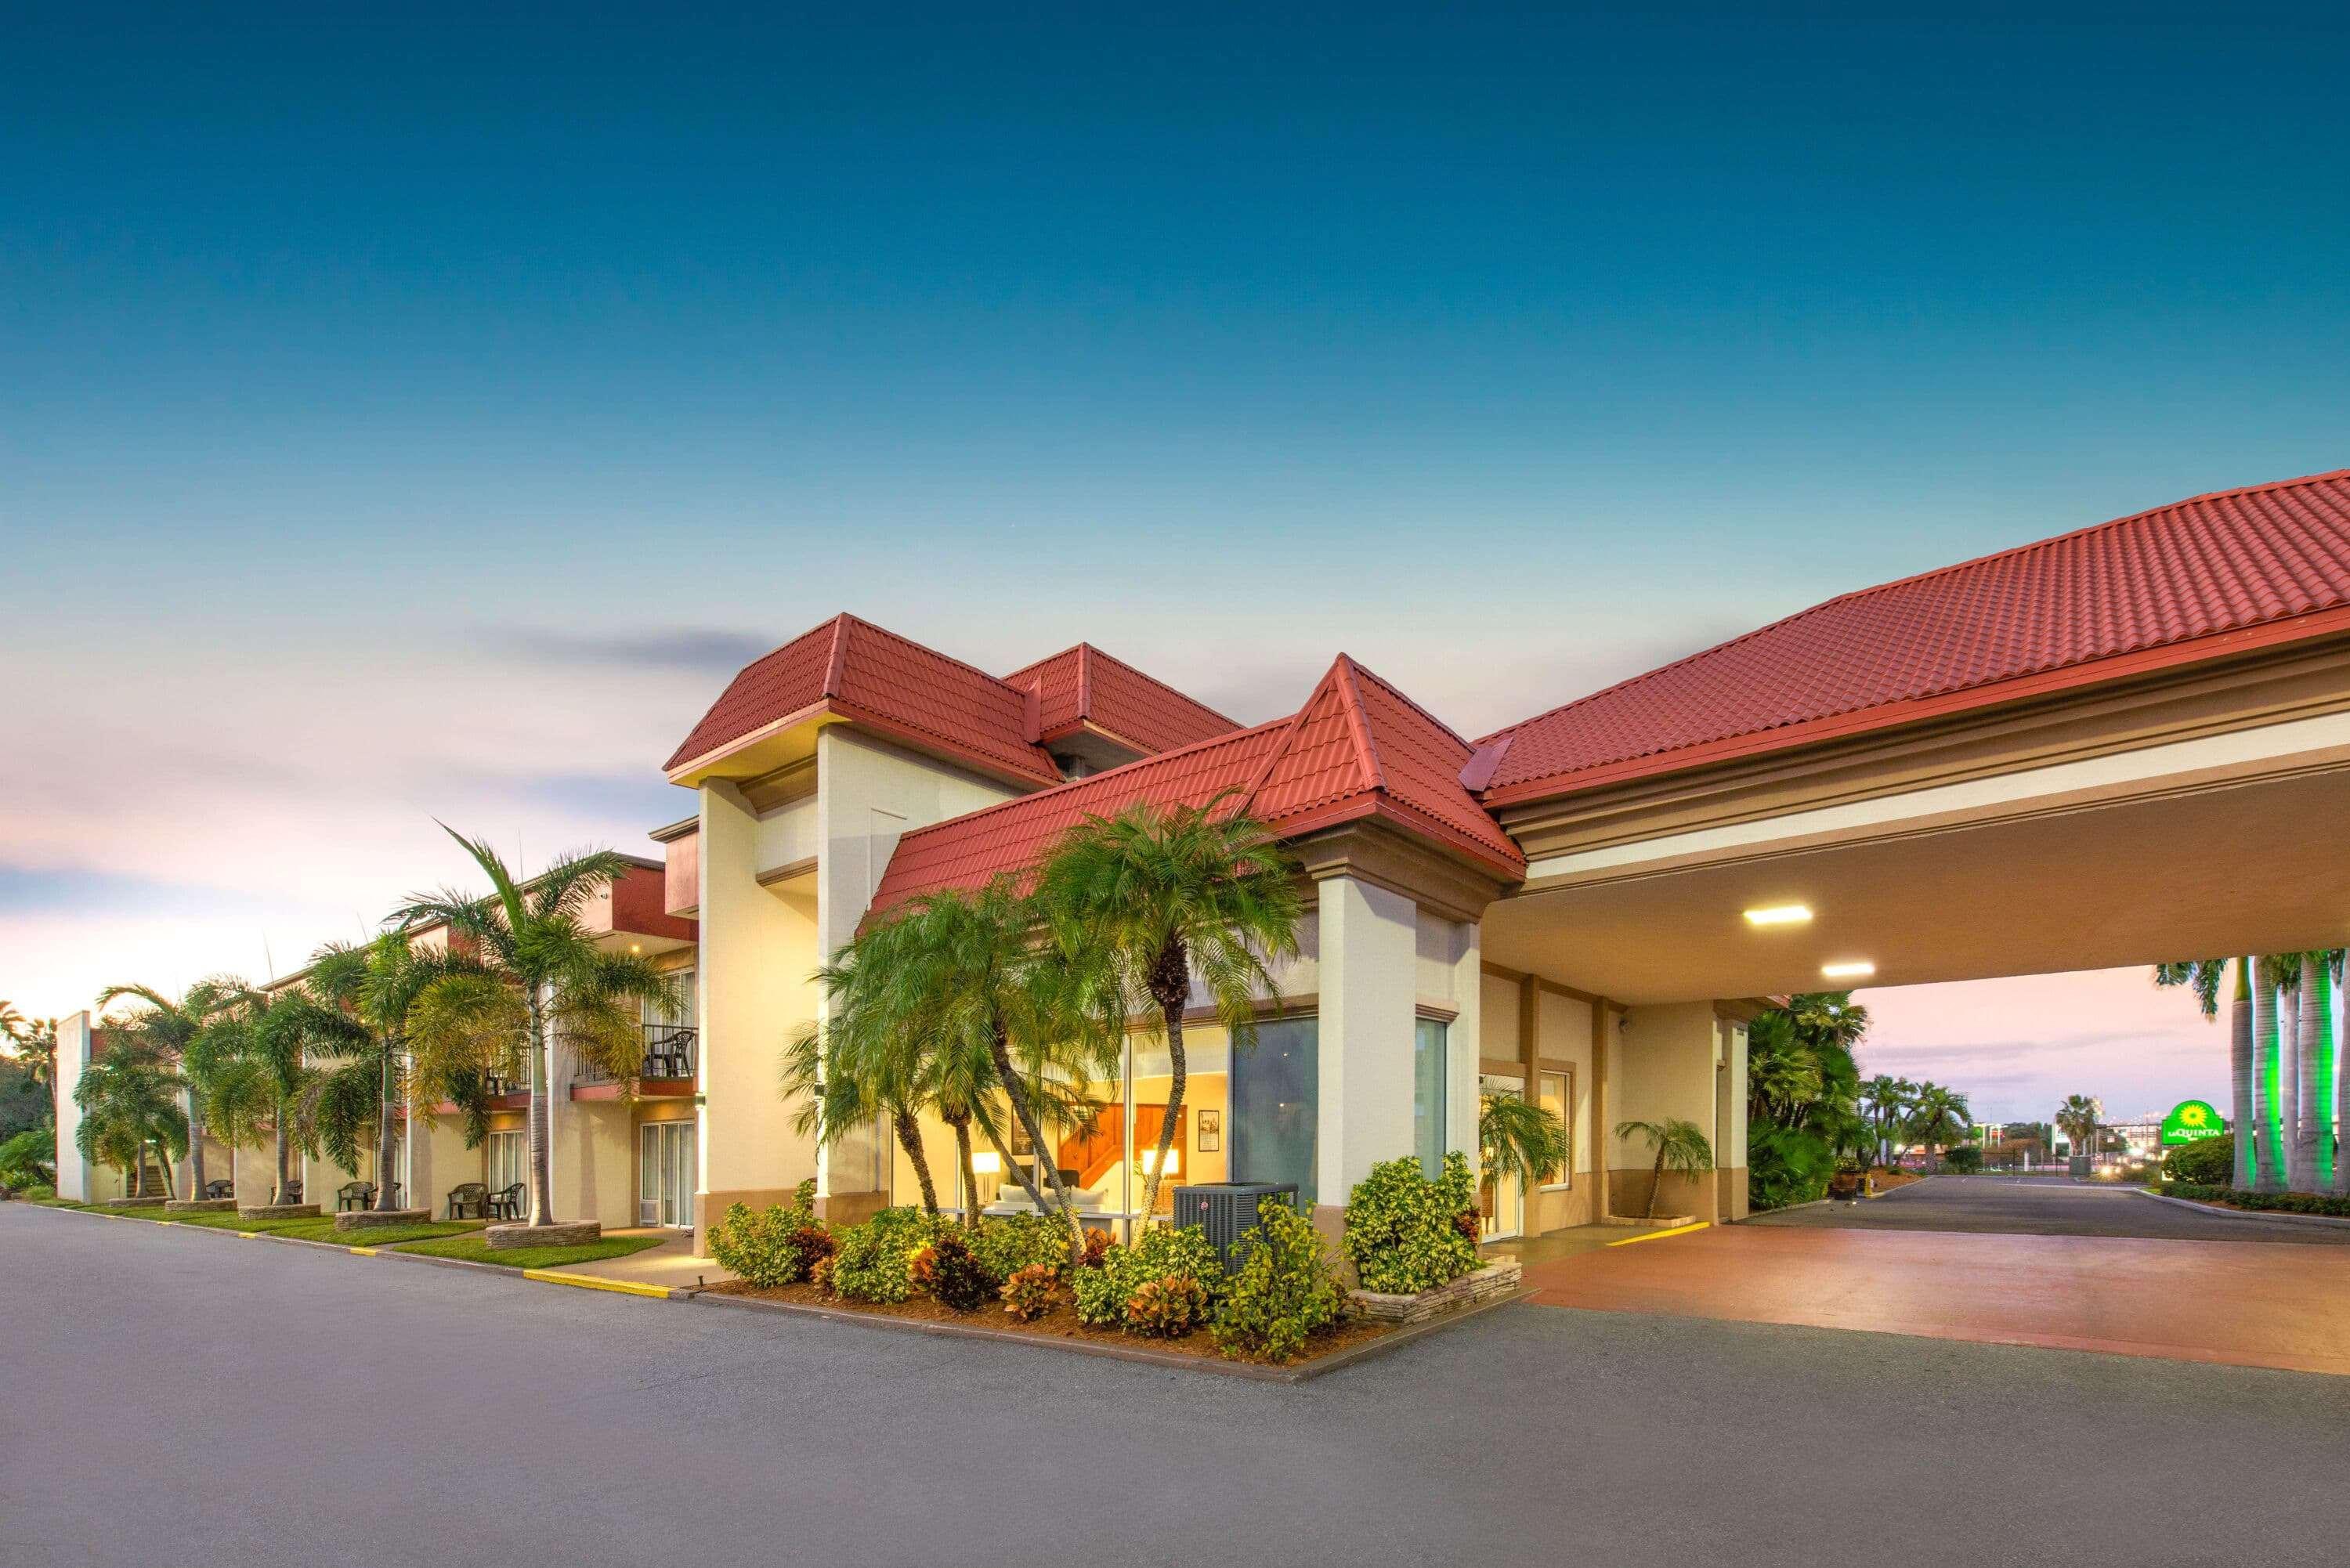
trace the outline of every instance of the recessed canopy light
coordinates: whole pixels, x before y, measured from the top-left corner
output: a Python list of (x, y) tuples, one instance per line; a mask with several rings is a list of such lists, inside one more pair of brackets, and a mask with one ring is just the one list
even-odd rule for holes
[(1813, 911), (1800, 903), (1745, 909), (1742, 916), (1749, 924), (1757, 927), (1771, 927), (1807, 923), (1813, 919)]
[(1867, 977), (1875, 973), (1875, 963), (1865, 961), (1854, 961), (1827, 963), (1824, 965), (1821, 971), (1824, 977), (1834, 979)]

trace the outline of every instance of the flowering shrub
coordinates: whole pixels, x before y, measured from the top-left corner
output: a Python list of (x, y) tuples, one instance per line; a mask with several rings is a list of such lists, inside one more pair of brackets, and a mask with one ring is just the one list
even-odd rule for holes
[(1021, 1322), (1033, 1322), (1051, 1312), (1060, 1297), (1059, 1271), (1051, 1264), (1036, 1263), (1022, 1267), (1006, 1279), (1000, 1291), (1006, 1313)]
[(1227, 1358), (1284, 1363), (1303, 1350), (1309, 1337), (1333, 1330), (1343, 1317), (1347, 1302), (1324, 1239), (1308, 1219), (1277, 1198), (1266, 1198), (1259, 1205), (1259, 1225), (1239, 1239), (1239, 1266), (1229, 1278), (1212, 1325), (1213, 1339)]
[(1478, 1267), (1477, 1245), (1458, 1221), (1463, 1211), (1474, 1211), (1474, 1184), (1465, 1156), (1457, 1150), (1445, 1156), (1440, 1178), (1431, 1182), (1413, 1156), (1375, 1165), (1367, 1178), (1352, 1190), (1347, 1209), (1344, 1251), (1365, 1290), (1379, 1293), (1413, 1294), (1440, 1286)]
[(1100, 1268), (1107, 1252), (1114, 1243), (1114, 1239), (1108, 1231), (1097, 1229), (1087, 1229), (1084, 1232), (1085, 1254), (1082, 1262), (1083, 1267), (1093, 1269)]
[(1206, 1320), (1210, 1308), (1208, 1292), (1197, 1278), (1178, 1274), (1141, 1283), (1130, 1296), (1124, 1310), (1128, 1331), (1153, 1337), (1170, 1338), (1186, 1336)]
[(919, 1208), (902, 1207), (883, 1210), (863, 1223), (835, 1233), (837, 1249), (830, 1262), (829, 1283), (834, 1293), (846, 1299), (879, 1303), (901, 1303), (912, 1293), (911, 1266), (914, 1257), (937, 1241), (940, 1225)]

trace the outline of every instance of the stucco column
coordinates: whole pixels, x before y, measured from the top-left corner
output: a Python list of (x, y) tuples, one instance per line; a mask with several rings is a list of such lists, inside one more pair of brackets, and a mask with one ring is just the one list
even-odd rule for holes
[[(1376, 1163), (1409, 1155), (1413, 1150), (1416, 907), (1408, 898), (1347, 876), (1332, 876), (1318, 882), (1320, 1023), (1318, 1030), (1317, 1210), (1341, 1212), (1351, 1189)], [(1470, 1031), (1458, 1031), (1452, 1062), (1466, 1061), (1471, 1138), (1476, 1051), (1472, 1018)], [(1459, 1126), (1457, 1105), (1447, 1122)]]

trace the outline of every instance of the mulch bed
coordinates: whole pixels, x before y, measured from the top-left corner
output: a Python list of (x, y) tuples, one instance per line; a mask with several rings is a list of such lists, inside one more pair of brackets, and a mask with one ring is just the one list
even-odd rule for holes
[[(1080, 1323), (1072, 1305), (1065, 1302), (1034, 1323), (1022, 1323), (994, 1304), (969, 1313), (957, 1312), (922, 1295), (900, 1303), (876, 1303), (842, 1300), (807, 1284), (760, 1288), (740, 1279), (709, 1284), (702, 1293), (733, 1295), (857, 1314), (997, 1331), (1045, 1340), (1073, 1341), (1197, 1357), (1211, 1362), (1226, 1362), (1205, 1328), (1179, 1340), (1152, 1338)], [(1356, 1318), (1313, 1340), (1306, 1353), (1284, 1366), (1297, 1368), (1394, 1334), (1401, 1325)]]

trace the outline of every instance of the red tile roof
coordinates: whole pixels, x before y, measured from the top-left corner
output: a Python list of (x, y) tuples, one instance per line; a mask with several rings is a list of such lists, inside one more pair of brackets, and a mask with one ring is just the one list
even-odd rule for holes
[(1027, 695), (985, 672), (848, 615), (841, 615), (754, 661), (740, 671), (664, 766), (671, 772), (779, 722), (824, 711), (898, 732), (1016, 780), (1044, 784), (1058, 783), (1060, 770), (1031, 738)]
[(1108, 815), (1134, 805), (1204, 805), (1227, 790), (1237, 792), (1236, 808), (1250, 810), (1287, 836), (1374, 815), (1471, 857), (1512, 880), (1523, 875), (1524, 857), (1457, 780), (1473, 748), (1388, 684), (1341, 655), (1296, 715), (1223, 735), (910, 833), (901, 837), (873, 901), (877, 912), (931, 891), (979, 887), (996, 875), (1032, 872), (1056, 839), (1088, 815)]
[(1037, 691), (1039, 738), (1049, 741), (1089, 726), (1149, 755), (1228, 733), (1240, 727), (1232, 720), (1090, 645), (1082, 643), (1003, 677), (1007, 685)]
[(2301, 621), (2334, 610), (2350, 627), (2350, 469), (2199, 497), (1835, 599), (1486, 737), (1466, 777), (1493, 807), (1998, 701), (2048, 689), (2335, 628), (2334, 619)]

